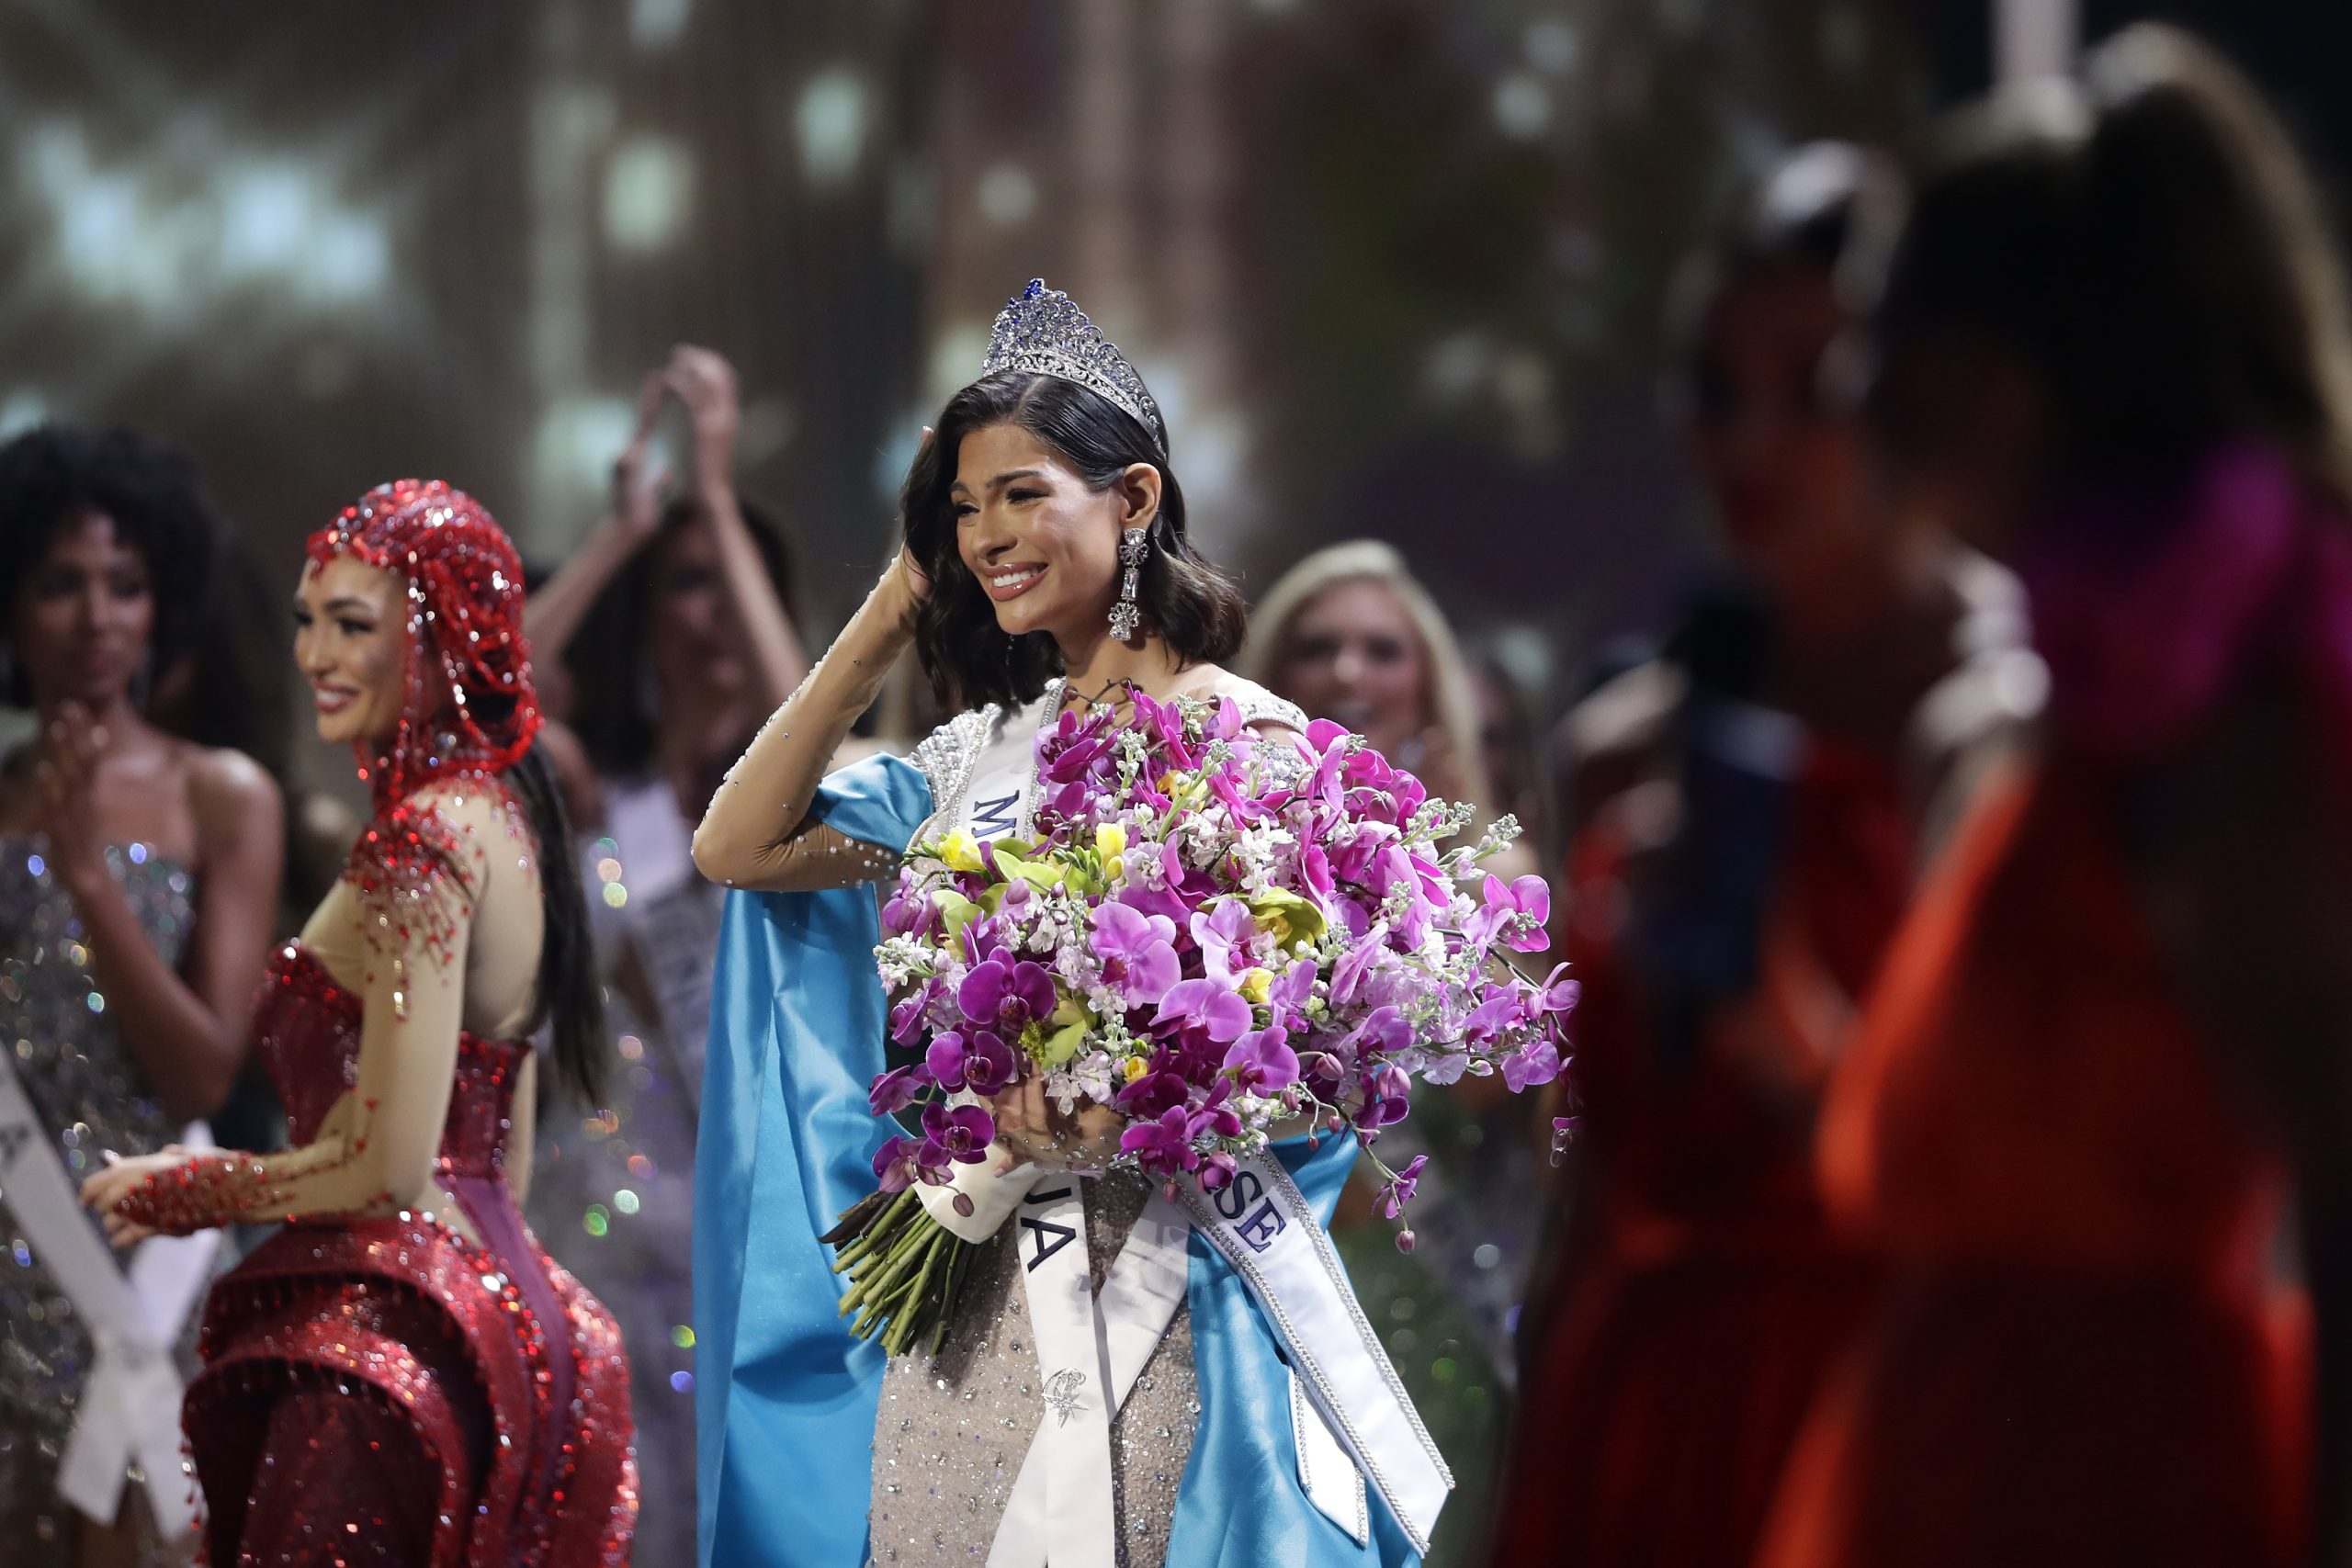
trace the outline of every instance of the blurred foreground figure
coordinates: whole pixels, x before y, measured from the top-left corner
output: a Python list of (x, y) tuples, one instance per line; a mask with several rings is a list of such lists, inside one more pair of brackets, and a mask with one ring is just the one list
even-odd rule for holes
[[(211, 1241), (161, 1241), (117, 1263), (71, 1195), (108, 1150), (137, 1156), (197, 1134), (230, 1094), (270, 934), (280, 870), (279, 795), (261, 768), (238, 751), (189, 744), (157, 728), (144, 711), (151, 680), (187, 649), (203, 616), (218, 527), (186, 459), (123, 431), (96, 432), (47, 425), (0, 446), (0, 565), (9, 694), (37, 716), (36, 739), (0, 761), (0, 1233), (15, 1244), (0, 1259), (0, 1555), (14, 1568), (185, 1561), (191, 1514), (178, 1461), (176, 1377), (193, 1367), (196, 1303), (213, 1264)], [(153, 1349), (164, 1364), (129, 1374)]]
[(2052, 686), (2044, 753), (1990, 784), (1907, 919), (1823, 1111), (1822, 1171), (1832, 1207), (1888, 1247), (1905, 1272), (1799, 1448), (1764, 1562), (1781, 1568), (2007, 1564), (2265, 1565), (2308, 1557), (2311, 1380), (2295, 1346), (2293, 1298), (2266, 1278), (2283, 1196), (2292, 1188), (2320, 1323), (2321, 1562), (2341, 1562), (2352, 1184), (2352, 357), (2342, 274), (2294, 151), (2247, 85), (2184, 34), (2152, 27), (2128, 30), (2092, 55), (2081, 93), (1998, 98), (1955, 127), (1901, 241), (1885, 289), (1872, 418), (1905, 490), (2020, 569)]
[(1679, 413), (1736, 573), (1691, 604), (1657, 658), (1609, 682), (1571, 715), (1568, 958), (1585, 987), (1576, 1063), (1583, 1127), (1573, 1152), (1571, 1222), (1551, 1238), (1546, 1277), (1521, 1325), (1524, 1371), (1497, 1562), (1736, 1568), (1747, 1562), (1813, 1392), (1875, 1296), (1878, 1269), (1830, 1232), (1812, 1173), (1811, 1139), (1817, 1098), (1900, 914), (1937, 790), (1968, 777), (1963, 753), (2010, 730), (2001, 686), (2016, 679), (2022, 625), (2013, 582), (1915, 514), (1887, 516), (1870, 490), (1859, 422), (1835, 403), (1826, 370), (1849, 321), (1838, 283), (1894, 197), (1889, 176), (1857, 149), (1822, 144), (1785, 162), (1679, 280)]
[[(612, 513), (526, 608), (540, 664), (561, 663), (572, 692), (568, 716), (593, 768), (581, 835), (599, 970), (607, 987), (621, 1059), (597, 1102), (563, 1102), (542, 1127), (528, 1215), (618, 1320), (630, 1350), (643, 1492), (637, 1552), (647, 1563), (687, 1563), (695, 1549), (694, 1337), (690, 1256), (696, 1129), (723, 892), (694, 871), (690, 837), (720, 778), (766, 716), (801, 681), (807, 663), (788, 614), (789, 553), (777, 525), (736, 496), (732, 471), (740, 410), (734, 371), (714, 352), (683, 345), (643, 382), (636, 435), (615, 464)], [(689, 414), (693, 446), (684, 484), (665, 502), (647, 465), (653, 422), (673, 397)]]

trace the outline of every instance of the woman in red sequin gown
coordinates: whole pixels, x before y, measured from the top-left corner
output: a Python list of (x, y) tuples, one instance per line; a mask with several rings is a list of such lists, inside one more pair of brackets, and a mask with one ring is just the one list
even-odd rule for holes
[(551, 770), (531, 744), (539, 722), (519, 619), (523, 585), (512, 545), (474, 502), (441, 484), (404, 481), (372, 491), (312, 540), (297, 602), (297, 659), (313, 684), (322, 738), (353, 742), (376, 805), (343, 878), (273, 965), (256, 1017), (258, 1044), (288, 1110), (293, 1147), (278, 1155), (167, 1153), (119, 1164), (92, 1179), (84, 1195), (119, 1242), (239, 1221), (284, 1220), (284, 1228), (212, 1291), (202, 1328), (205, 1370), (187, 1391), (185, 1424), (206, 1505), (209, 1556), (220, 1568), (310, 1568), (345, 1563), (600, 1568), (627, 1562), (637, 1503), (626, 1359), (609, 1315), (541, 1249), (521, 1220), (538, 1066), (528, 1037), (549, 1021), (556, 1068), (592, 1089), (600, 1033), (580, 886)]
[[(1805, 148), (1773, 175), (1684, 276), (1688, 435), (1742, 582), (1691, 607), (1658, 658), (1602, 686), (1568, 721), (1577, 770), (1565, 951), (1582, 983), (1575, 1080), (1583, 1122), (1573, 1149), (1571, 1223), (1549, 1239), (1545, 1270), (1558, 1284), (1535, 1295), (1520, 1330), (1524, 1370), (1493, 1561), (1597, 1568), (1745, 1568), (1813, 1394), (1874, 1300), (1879, 1269), (1828, 1227), (1811, 1170), (1812, 1120), (1818, 1095), (1907, 897), (1925, 807), (1925, 749), (1950, 761), (1955, 739), (1989, 740), (2002, 729), (1984, 694), (2016, 649), (2020, 615), (2007, 575), (1931, 533), (1897, 529), (1871, 504), (1859, 423), (1825, 396), (1822, 363), (1849, 321), (1833, 282), (1885, 180), (1857, 149)], [(1924, 747), (1913, 716), (1931, 698), (1940, 712), (1977, 716)]]
[[(1923, 191), (1889, 276), (1873, 418), (1905, 487), (1935, 494), (1970, 533), (2018, 562), (2052, 686), (2046, 746), (1986, 793), (1904, 927), (1822, 1114), (1821, 1168), (1832, 1208), (1902, 1263), (1898, 1286), (1800, 1441), (1761, 1562), (1776, 1568), (1961, 1567), (2269, 1568), (2345, 1561), (2346, 1334), (2352, 1272), (2346, 1086), (2352, 1071), (2352, 355), (2341, 269), (2290, 143), (2248, 85), (2201, 47), (2165, 28), (2132, 28), (2092, 55), (2075, 112), (2055, 115), (2047, 91), (1970, 120)], [(2280, 1201), (2292, 1190), (2312, 1312), (2278, 1275)], [(2315, 1320), (2316, 1368), (2300, 1332)]]

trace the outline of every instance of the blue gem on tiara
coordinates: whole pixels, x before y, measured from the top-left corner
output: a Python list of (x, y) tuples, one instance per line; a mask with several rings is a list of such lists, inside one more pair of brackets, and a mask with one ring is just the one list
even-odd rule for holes
[(1052, 376), (1087, 388), (1128, 413), (1165, 449), (1168, 438), (1160, 411), (1139, 375), (1066, 293), (1048, 288), (1042, 278), (1035, 278), (996, 316), (979, 378), (1006, 373), (1026, 372)]

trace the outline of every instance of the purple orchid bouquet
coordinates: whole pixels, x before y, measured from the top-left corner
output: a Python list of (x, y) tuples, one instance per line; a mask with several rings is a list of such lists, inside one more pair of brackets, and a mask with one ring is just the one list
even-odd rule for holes
[(1464, 844), (1471, 809), (1428, 796), (1420, 783), (1338, 725), (1317, 720), (1303, 736), (1260, 737), (1244, 727), (1232, 702), (1159, 702), (1136, 693), (1129, 717), (1106, 707), (1066, 713), (1037, 739), (1031, 835), (985, 843), (958, 829), (911, 846), (885, 913), (878, 969), (895, 996), (890, 1037), (914, 1056), (873, 1082), (874, 1113), (918, 1119), (876, 1155), (877, 1190), (829, 1235), (853, 1280), (842, 1307), (898, 1353), (924, 1329), (943, 1337), (968, 1248), (927, 1217), (913, 1190), (951, 1183), (956, 1167), (988, 1159), (997, 1129), (988, 1100), (1031, 1075), (1066, 1117), (1091, 1103), (1123, 1120), (1114, 1163), (1216, 1190), (1283, 1128), (1358, 1138), (1381, 1179), (1384, 1213), (1403, 1216), (1423, 1160), (1391, 1170), (1374, 1150), (1380, 1129), (1407, 1116), (1412, 1084), (1499, 1074), (1513, 1091), (1547, 1083), (1562, 1070), (1565, 1021), (1578, 990), (1561, 965), (1540, 978), (1515, 959), (1547, 947), (1548, 889), (1533, 875), (1507, 884), (1478, 867), (1518, 831), (1509, 818)]

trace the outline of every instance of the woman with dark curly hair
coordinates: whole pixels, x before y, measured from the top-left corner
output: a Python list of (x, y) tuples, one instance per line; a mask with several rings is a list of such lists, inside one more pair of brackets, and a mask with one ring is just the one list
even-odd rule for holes
[[(275, 911), (281, 862), (280, 796), (266, 773), (243, 754), (189, 744), (150, 723), (141, 711), (153, 676), (187, 647), (198, 627), (219, 527), (185, 458), (130, 433), (50, 425), (0, 446), (0, 560), (8, 698), (37, 715), (34, 739), (0, 760), (0, 1035), (17, 1043), (0, 1065), (0, 1220), (20, 1242), (16, 1265), (0, 1274), (0, 1537), (25, 1568), (169, 1560), (164, 1539), (185, 1523), (173, 1400), (152, 1402), (152, 1423), (99, 1390), (122, 1387), (92, 1339), (117, 1340), (124, 1306), (183, 1323), (206, 1257), (175, 1242), (115, 1268), (85, 1218), (44, 1198), (66, 1193), (108, 1153), (155, 1153), (219, 1108), (234, 1081)], [(148, 1451), (159, 1433), (166, 1472), (126, 1494), (125, 1475), (155, 1466)]]

